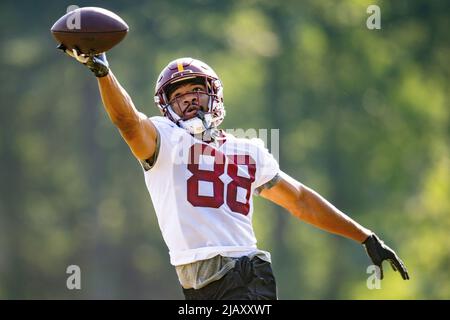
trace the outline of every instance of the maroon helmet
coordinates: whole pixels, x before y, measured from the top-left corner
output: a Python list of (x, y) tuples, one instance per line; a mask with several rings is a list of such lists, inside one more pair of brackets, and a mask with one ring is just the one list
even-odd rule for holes
[(203, 115), (208, 121), (208, 127), (218, 127), (223, 120), (225, 115), (223, 103), (223, 87), (219, 78), (212, 68), (203, 62), (192, 58), (180, 58), (169, 63), (161, 72), (156, 83), (155, 90), (155, 103), (167, 118), (179, 125), (181, 118), (172, 110), (171, 101), (169, 101), (169, 95), (178, 84), (191, 81), (196, 82), (200, 82), (205, 85), (207, 92), (204, 93), (209, 96), (208, 103), (208, 111)]

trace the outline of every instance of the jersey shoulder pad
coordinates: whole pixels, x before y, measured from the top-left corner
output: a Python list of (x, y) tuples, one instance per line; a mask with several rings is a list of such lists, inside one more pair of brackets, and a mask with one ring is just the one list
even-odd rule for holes
[(171, 121), (167, 118), (162, 116), (154, 116), (149, 118), (156, 126), (160, 125), (165, 126), (176, 127), (176, 125)]

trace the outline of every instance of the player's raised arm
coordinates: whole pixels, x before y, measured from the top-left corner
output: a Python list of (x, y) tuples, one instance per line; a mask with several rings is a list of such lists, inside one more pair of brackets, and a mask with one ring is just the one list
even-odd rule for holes
[(115, 77), (111, 71), (107, 76), (98, 78), (99, 88), (104, 106), (111, 120), (117, 127), (125, 140), (136, 157), (141, 160), (145, 160), (151, 158), (155, 152), (156, 146), (157, 132), (155, 127), (147, 116), (136, 109), (129, 95), (123, 88)]
[(137, 110), (128, 94), (110, 70), (109, 66), (105, 53), (97, 55), (88, 55), (80, 54), (75, 50), (70, 51), (61, 45), (57, 47), (90, 69), (98, 79), (98, 83), (104, 107), (111, 120), (119, 130), (122, 136), (129, 146), (135, 157), (141, 160), (146, 160), (152, 157), (155, 152), (156, 146), (157, 132), (155, 127), (147, 116)]
[(326, 231), (352, 239), (364, 245), (370, 258), (375, 265), (379, 266), (382, 273), (382, 262), (387, 259), (391, 264), (394, 270), (398, 270), (401, 274), (403, 279), (409, 279), (408, 273), (403, 263), (398, 257), (393, 250), (388, 247), (371, 231), (361, 225), (339, 210), (313, 190), (305, 186), (291, 177), (282, 172), (278, 181), (273, 187), (264, 189), (260, 193), (261, 196), (283, 207), (295, 216), (304, 221)]

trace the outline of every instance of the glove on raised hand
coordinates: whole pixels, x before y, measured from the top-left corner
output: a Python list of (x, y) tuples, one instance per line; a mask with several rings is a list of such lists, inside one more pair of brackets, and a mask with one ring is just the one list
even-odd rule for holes
[(93, 72), (96, 77), (103, 77), (109, 74), (109, 64), (106, 58), (106, 54), (104, 53), (94, 55), (92, 54), (89, 55), (80, 53), (75, 49), (70, 50), (66, 48), (62, 43), (56, 48), (61, 50), (70, 56), (74, 58), (79, 62), (86, 66)]

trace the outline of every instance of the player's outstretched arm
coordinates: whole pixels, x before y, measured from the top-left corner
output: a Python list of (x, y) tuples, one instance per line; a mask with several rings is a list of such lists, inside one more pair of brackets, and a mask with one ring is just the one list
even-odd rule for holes
[(361, 225), (339, 210), (313, 190), (305, 186), (291, 177), (284, 173), (281, 173), (281, 177), (277, 183), (271, 188), (263, 189), (259, 195), (281, 206), (286, 209), (292, 214), (302, 220), (326, 231), (352, 239), (364, 245), (367, 252), (373, 263), (381, 268), (381, 278), (383, 277), (382, 268), (382, 262), (387, 259), (391, 264), (394, 270), (399, 271), (404, 279), (409, 279), (408, 273), (402, 262), (398, 257), (393, 250), (388, 247), (371, 231)]
[(262, 197), (266, 198), (288, 210), (293, 215), (304, 221), (322, 229), (354, 240), (361, 243), (367, 239), (373, 232), (365, 228), (340, 211), (317, 193), (284, 173), (281, 173), (281, 178), (274, 186), (269, 189), (263, 189), (261, 193)]
[(78, 53), (75, 49), (71, 51), (66, 49), (62, 44), (57, 47), (91, 70), (97, 78), (100, 91), (104, 107), (111, 120), (119, 130), (122, 136), (129, 146), (135, 157), (141, 160), (146, 160), (152, 157), (155, 152), (156, 146), (157, 132), (155, 127), (147, 116), (137, 110), (128, 94), (118, 81), (110, 70), (108, 61), (105, 53), (97, 55), (87, 55)]
[(148, 117), (136, 109), (131, 99), (115, 77), (111, 71), (107, 76), (98, 78), (98, 82), (103, 104), (111, 120), (118, 128), (122, 136), (129, 146), (135, 157), (141, 160), (146, 160), (152, 157), (156, 149), (157, 132), (155, 127)]

